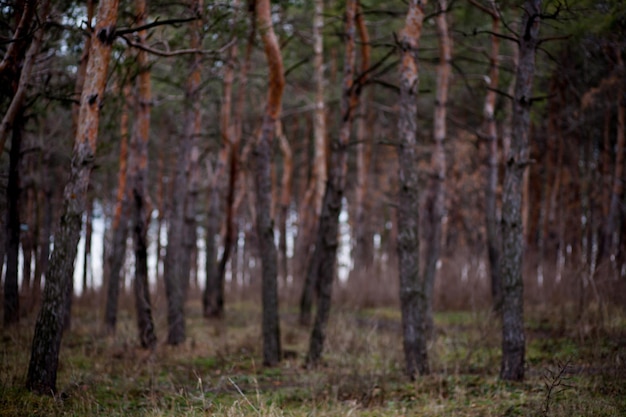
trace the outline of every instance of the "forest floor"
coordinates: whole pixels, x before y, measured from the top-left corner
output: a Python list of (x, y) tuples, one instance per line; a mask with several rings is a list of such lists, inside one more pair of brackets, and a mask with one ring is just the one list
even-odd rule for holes
[(2, 330), (0, 344), (0, 416), (198, 416), (213, 415), (236, 416), (565, 416), (626, 416), (626, 313), (617, 309), (602, 314), (592, 307), (581, 314), (574, 309), (556, 309), (526, 308), (527, 362), (526, 380), (522, 383), (503, 382), (498, 379), (500, 359), (500, 322), (487, 312), (442, 312), (435, 314), (436, 336), (429, 350), (432, 373), (411, 383), (404, 374), (400, 316), (397, 308), (353, 309), (337, 307), (332, 311), (322, 366), (314, 370), (306, 370), (302, 365), (308, 343), (308, 331), (298, 325), (296, 309), (285, 308), (281, 315), (282, 343), (287, 356), (278, 367), (264, 368), (261, 363), (260, 305), (244, 302), (228, 305), (223, 322), (208, 321), (202, 317), (199, 302), (190, 302), (187, 308), (187, 340), (182, 346), (171, 347), (164, 344), (166, 324), (164, 315), (156, 314), (159, 345), (153, 353), (138, 348), (132, 311), (122, 309), (115, 337), (102, 335), (100, 313), (91, 308), (95, 301), (84, 300), (76, 302), (72, 328), (63, 338), (57, 386), (59, 393), (54, 396), (39, 396), (29, 393), (24, 387), (35, 317), (24, 318), (17, 328)]

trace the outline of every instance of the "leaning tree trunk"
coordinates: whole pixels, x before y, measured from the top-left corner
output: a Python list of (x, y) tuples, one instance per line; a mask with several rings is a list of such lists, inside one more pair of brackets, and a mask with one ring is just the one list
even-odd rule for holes
[[(10, 156), (10, 183), (7, 188), (7, 200), (9, 204), (6, 221), (7, 235), (6, 244), (7, 267), (4, 286), (4, 324), (9, 325), (17, 322), (19, 318), (18, 259), (20, 233), (19, 226), (18, 196), (19, 192), (19, 164), (23, 117), (24, 109), (24, 103), (33, 68), (43, 40), (44, 27), (38, 27), (34, 35), (23, 62), (17, 88), (9, 106), (0, 125), (0, 155), (3, 154), (5, 142), (9, 132), (13, 131), (13, 145)], [(43, 2), (41, 18), (45, 22), (49, 13), (51, 1)], [(24, 9), (24, 14), (32, 12)], [(26, 9), (30, 9), (30, 5), (25, 5)]]
[(257, 212), (256, 226), (262, 269), (262, 293), (263, 315), (262, 323), (263, 335), (263, 363), (269, 367), (275, 365), (280, 361), (281, 355), (280, 335), (278, 311), (277, 276), (277, 256), (274, 238), (273, 221), (271, 217), (271, 142), (274, 135), (276, 123), (280, 116), (282, 97), (285, 82), (283, 72), (283, 63), (278, 41), (273, 29), (270, 12), (270, 0), (257, 0), (256, 9), (259, 29), (263, 43), (269, 70), (269, 82), (267, 102), (260, 136), (256, 144), (255, 155), (255, 177)]
[(523, 380), (524, 374), (525, 338), (523, 324), (523, 279), (522, 275), (524, 234), (522, 219), (522, 200), (524, 172), (529, 162), (529, 147), (528, 136), (530, 124), (530, 107), (532, 103), (532, 87), (535, 68), (535, 56), (540, 22), (541, 0), (529, 0), (525, 2), (520, 34), (518, 38), (519, 46), (519, 59), (516, 76), (513, 106), (511, 147), (506, 159), (506, 167), (503, 190), (502, 223), (502, 240), (503, 246), (501, 267), (502, 277), (502, 361), (500, 377), (506, 380)]
[[(314, 119), (313, 126), (314, 134), (314, 156), (309, 184), (300, 209), (298, 235), (296, 243), (296, 276), (306, 269), (310, 262), (311, 247), (316, 226), (321, 215), (321, 209), (327, 177), (326, 124), (326, 113), (324, 97), (324, 65), (323, 52), (324, 0), (315, 0), (315, 9), (313, 19), (314, 75), (316, 85)], [(300, 301), (300, 324), (306, 326), (310, 325), (314, 283), (306, 274)]]
[(341, 102), (341, 117), (342, 122), (338, 137), (334, 142), (331, 149), (331, 161), (329, 175), (325, 191), (314, 254), (307, 272), (307, 280), (312, 280), (318, 287), (319, 291), (316, 315), (310, 338), (309, 349), (306, 360), (308, 366), (315, 366), (319, 363), (323, 349), (331, 302), (332, 288), (336, 267), (336, 261), (339, 235), (339, 218), (346, 182), (348, 150), (353, 114), (357, 104), (357, 95), (354, 83), (354, 71), (356, 53), (355, 48), (355, 20), (357, 0), (348, 0), (346, 4), (345, 49), (344, 73)]
[(418, 50), (424, 16), (425, 1), (411, 0), (404, 27), (399, 35), (401, 56), (400, 73), (400, 97), (398, 121), (399, 144), (397, 148), (399, 163), (399, 188), (397, 214), (398, 230), (397, 243), (401, 309), (406, 372), (412, 380), (417, 373), (424, 374), (429, 372), (427, 357), (427, 329), (425, 305), (426, 295), (420, 278), (419, 255), (419, 198), (417, 140), (417, 98), (419, 81), (418, 64)]
[[(232, 211), (238, 165), (238, 147), (240, 134), (235, 131), (231, 118), (235, 60), (237, 55), (237, 46), (235, 42), (229, 49), (227, 63), (224, 68), (223, 83), (223, 99), (220, 111), (220, 126), (222, 142), (211, 184), (211, 190), (209, 194), (209, 209), (207, 225), (206, 248), (206, 284), (203, 296), (203, 310), (205, 317), (222, 317), (224, 306), (224, 290), (225, 272), (233, 241), (234, 228)], [(220, 206), (219, 201), (222, 189), (223, 175), (226, 171), (226, 163), (230, 163), (226, 208), (226, 231), (224, 239), (224, 249), (221, 259), (217, 262), (217, 252), (215, 238), (219, 230), (220, 214)], [(243, 101), (243, 93), (250, 55), (247, 53), (245, 62), (241, 72), (238, 100)]]
[(102, 105), (112, 44), (115, 38), (115, 27), (117, 16), (118, 0), (103, 0), (98, 4), (97, 23), (93, 35), (87, 73), (87, 77), (81, 97), (77, 131), (73, 152), (70, 177), (64, 191), (64, 209), (55, 238), (55, 245), (51, 257), (47, 273), (42, 308), (36, 322), (26, 385), (29, 390), (49, 394), (55, 392), (59, 353), (63, 330), (62, 319), (67, 289), (72, 279), (81, 226), (81, 217), (85, 208), (87, 191), (90, 174), (94, 164), (99, 116), (99, 111)]
[[(150, 125), (151, 87), (150, 71), (147, 51), (139, 50), (138, 55), (139, 74), (137, 79), (138, 89), (136, 120), (131, 149), (132, 150), (129, 161), (132, 190), (133, 222), (134, 226), (133, 230), (135, 257), (135, 270), (134, 291), (138, 330), (140, 343), (143, 348), (154, 349), (157, 341), (152, 316), (148, 278), (147, 234), (150, 216), (150, 210), (147, 196), (148, 168), (148, 145)], [(139, 26), (145, 25), (147, 21), (146, 0), (137, 0), (136, 5)], [(145, 45), (146, 41), (147, 31), (142, 29), (138, 34), (140, 44)]]

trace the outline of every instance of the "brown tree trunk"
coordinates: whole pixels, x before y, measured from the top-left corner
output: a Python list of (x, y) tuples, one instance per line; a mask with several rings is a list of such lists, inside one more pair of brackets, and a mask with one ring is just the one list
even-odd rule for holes
[(126, 251), (126, 244), (128, 233), (128, 217), (130, 208), (129, 193), (127, 189), (128, 135), (128, 128), (130, 92), (130, 85), (126, 84), (122, 87), (123, 95), (123, 102), (120, 117), (120, 149), (117, 192), (115, 208), (112, 226), (112, 239), (111, 252), (108, 258), (109, 265), (109, 275), (107, 279), (107, 295), (105, 309), (105, 326), (108, 333), (113, 334), (116, 328), (119, 293), (123, 267)]
[(322, 204), (327, 177), (326, 114), (324, 95), (324, 63), (323, 48), (324, 0), (315, 0), (315, 10), (313, 20), (314, 68), (315, 86), (316, 84), (314, 120), (313, 126), (314, 134), (314, 158), (308, 187), (303, 199), (299, 213), (299, 220), (298, 235), (296, 245), (296, 275), (305, 274), (305, 280), (303, 285), (300, 303), (300, 323), (306, 326), (310, 323), (314, 283), (306, 273), (306, 269), (310, 263), (312, 252), (312, 247), (314, 235), (321, 213)]
[[(617, 93), (617, 137), (615, 149), (615, 162), (610, 197), (608, 216), (605, 224), (604, 237), (604, 251), (608, 257), (614, 259), (617, 254), (620, 233), (618, 225), (619, 223), (623, 190), (624, 154), (626, 145), (625, 124), (626, 104), (624, 84), (624, 78), (618, 84)], [(616, 52), (618, 63), (618, 73), (624, 74), (624, 64), (621, 55), (621, 50), (616, 47)]]
[(433, 292), (442, 243), (442, 224), (446, 210), (445, 203), (445, 194), (446, 162), (444, 144), (446, 137), (446, 125), (447, 103), (451, 66), (451, 59), (452, 48), (447, 21), (447, 0), (439, 0), (439, 13), (436, 18), (437, 33), (439, 42), (440, 61), (437, 69), (435, 111), (434, 116), (434, 147), (432, 157), (432, 182), (428, 205), (428, 211), (430, 230), (426, 251), (426, 261), (423, 286), (424, 290), (425, 315), (428, 331), (427, 337), (430, 337), (431, 330), (433, 324), (432, 309)]
[[(236, 227), (234, 220), (238, 205), (235, 198), (240, 170), (240, 156), (239, 152), (242, 134), (242, 121), (247, 88), (247, 76), (250, 66), (251, 56), (256, 34), (256, 20), (252, 17), (245, 57), (238, 79), (239, 86), (234, 112), (234, 116), (231, 121), (232, 93), (232, 88), (234, 80), (234, 72), (232, 67), (237, 56), (237, 45), (233, 44), (229, 51), (229, 62), (225, 68), (224, 81), (224, 93), (220, 121), (223, 141), (212, 183), (212, 189), (210, 195), (206, 245), (207, 249), (206, 278), (206, 288), (203, 296), (204, 314), (208, 317), (222, 317), (224, 307), (224, 286), (226, 267), (235, 241)], [(221, 174), (224, 171), (227, 161), (230, 165), (228, 185), (226, 197), (226, 214), (224, 244), (224, 249), (221, 259), (217, 262), (215, 238), (219, 228), (219, 205)], [(230, 151), (230, 161), (226, 160), (228, 155)]]
[[(149, 63), (147, 52), (139, 49), (137, 58), (139, 69), (137, 84), (138, 95), (136, 106), (136, 119), (129, 160), (129, 178), (132, 185), (133, 231), (135, 258), (135, 268), (134, 291), (138, 330), (140, 343), (143, 348), (154, 349), (157, 341), (153, 322), (148, 279), (147, 250), (148, 246), (147, 235), (151, 210), (147, 195), (148, 181), (148, 144), (150, 127), (151, 101), (151, 81)], [(136, 0), (137, 25), (141, 26), (147, 24), (146, 0)], [(147, 30), (138, 31), (139, 44), (146, 45)]]
[[(0, 125), (0, 156), (4, 151), (5, 143), (9, 133), (13, 130), (13, 126), (17, 117), (21, 114), (35, 61), (40, 49), (45, 29), (44, 27), (38, 27), (34, 32), (32, 40), (24, 58), (23, 64), (19, 58), (20, 52), (17, 43), (13, 48), (9, 47), (2, 64), (11, 70), (19, 73), (19, 80), (11, 101)], [(32, 15), (37, 7), (35, 3), (27, 2), (24, 7), (21, 21), (14, 36), (25, 35), (24, 31), (30, 31), (30, 20), (32, 20)], [(45, 24), (50, 8), (50, 1), (41, 2), (41, 9), (40, 20)]]
[(399, 189), (397, 213), (398, 230), (397, 243), (401, 309), (406, 372), (412, 380), (417, 373), (424, 374), (429, 372), (427, 357), (427, 347), (426, 296), (424, 287), (420, 278), (419, 253), (419, 190), (417, 140), (417, 98), (419, 81), (418, 52), (422, 29), (425, 1), (411, 0), (404, 27), (399, 35), (401, 56), (400, 71), (400, 98), (398, 120), (399, 147), (397, 147), (399, 166)]
[(336, 268), (336, 261), (339, 235), (339, 219), (345, 187), (347, 171), (348, 146), (354, 111), (358, 103), (357, 89), (361, 86), (354, 86), (355, 60), (356, 56), (355, 45), (355, 19), (357, 7), (357, 0), (348, 0), (346, 4), (345, 47), (344, 75), (342, 88), (341, 107), (341, 124), (339, 134), (332, 145), (330, 169), (325, 191), (314, 254), (307, 270), (307, 280), (311, 279), (319, 289), (318, 306), (314, 323), (310, 338), (309, 349), (306, 360), (308, 366), (316, 366), (320, 361), (325, 339), (326, 328), (330, 312), (332, 289)]
[(263, 333), (263, 363), (268, 366), (275, 366), (280, 360), (281, 356), (280, 333), (278, 311), (277, 276), (277, 255), (274, 240), (273, 220), (271, 216), (271, 142), (275, 132), (276, 123), (280, 116), (282, 97), (285, 82), (283, 74), (283, 64), (278, 41), (273, 29), (270, 12), (270, 0), (257, 0), (256, 7), (259, 31), (262, 39), (269, 70), (269, 81), (267, 101), (261, 132), (257, 142), (255, 152), (255, 176), (257, 216), (256, 225), (262, 269), (262, 293), (263, 315), (262, 323)]
[(28, 389), (40, 393), (50, 394), (55, 392), (59, 353), (63, 329), (62, 319), (67, 289), (73, 277), (73, 268), (80, 236), (81, 219), (86, 203), (86, 195), (90, 174), (94, 164), (99, 116), (99, 111), (102, 104), (111, 49), (114, 38), (118, 4), (118, 0), (103, 0), (98, 4), (97, 22), (91, 47), (86, 80), (82, 94), (77, 131), (71, 165), (71, 173), (64, 192), (64, 209), (55, 238), (55, 246), (50, 259), (42, 307), (36, 322), (26, 385)]
[(541, 0), (528, 0), (523, 7), (523, 15), (519, 39), (519, 61), (516, 73), (516, 80), (513, 104), (512, 133), (511, 147), (506, 159), (506, 167), (503, 192), (502, 223), (502, 237), (503, 247), (501, 267), (502, 277), (502, 362), (500, 377), (506, 380), (522, 380), (524, 375), (525, 338), (523, 324), (523, 282), (522, 275), (524, 236), (522, 213), (523, 206), (522, 201), (524, 173), (529, 162), (529, 148), (528, 137), (530, 125), (530, 107), (532, 103), (532, 87), (535, 68), (535, 58), (540, 20)]
[[(16, 8), (14, 12), (17, 24), (13, 35), (7, 47), (0, 65), (0, 79), (6, 83), (2, 88), (13, 89), (13, 77), (19, 76), (20, 68), (25, 50), (25, 46), (30, 41), (29, 32), (31, 31), (33, 18), (35, 14), (37, 3), (30, 1), (24, 1), (22, 2), (13, 2)], [(3, 151), (4, 146), (0, 146), (0, 151)]]
[[(372, 126), (368, 116), (369, 96), (359, 102), (359, 114), (356, 120), (356, 157), (357, 173), (355, 195), (355, 210), (354, 231), (355, 237), (354, 260), (354, 272), (366, 274), (372, 265), (373, 259), (373, 248), (370, 222), (367, 217), (369, 204), (368, 193), (368, 183), (371, 149), (371, 143), (368, 131), (368, 124)], [(365, 83), (368, 78), (367, 74), (370, 67), (371, 46), (369, 36), (363, 15), (359, 6), (359, 11), (356, 16), (356, 25), (360, 40), (361, 59), (360, 70), (360, 84)]]

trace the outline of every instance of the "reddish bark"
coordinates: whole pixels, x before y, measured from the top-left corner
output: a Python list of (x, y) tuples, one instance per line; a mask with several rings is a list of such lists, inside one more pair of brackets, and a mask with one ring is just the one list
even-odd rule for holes
[(115, 37), (115, 26), (117, 18), (118, 0), (103, 0), (98, 4), (97, 22), (91, 47), (86, 79), (81, 98), (78, 126), (73, 153), (70, 177), (64, 191), (64, 210), (55, 238), (55, 246), (50, 258), (42, 307), (35, 326), (31, 355), (26, 383), (27, 389), (40, 393), (50, 394), (56, 392), (56, 377), (58, 366), (59, 353), (63, 330), (63, 313), (66, 302), (66, 295), (72, 279), (78, 241), (80, 237), (81, 220), (86, 204), (86, 195), (91, 171), (94, 164), (100, 110), (104, 96), (105, 85), (112, 44)]
[(277, 38), (273, 29), (271, 17), (269, 0), (257, 0), (256, 9), (259, 28), (269, 69), (268, 92), (261, 133), (256, 144), (255, 155), (255, 176), (257, 216), (256, 225), (262, 269), (262, 291), (263, 313), (262, 325), (263, 331), (263, 361), (265, 365), (272, 366), (277, 364), (280, 360), (281, 356), (280, 333), (278, 315), (277, 273), (277, 256), (274, 241), (273, 219), (271, 217), (271, 142), (274, 135), (276, 123), (280, 115), (283, 91), (285, 83), (283, 72), (283, 62)]

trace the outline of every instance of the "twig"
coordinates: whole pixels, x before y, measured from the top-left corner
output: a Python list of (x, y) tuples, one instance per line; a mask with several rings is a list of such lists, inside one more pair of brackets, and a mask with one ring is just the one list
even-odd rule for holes
[(229, 377), (228, 378), (229, 382), (236, 388), (239, 393), (245, 400), (254, 411), (260, 416), (261, 414), (259, 410), (251, 403), (247, 397), (233, 380)]

